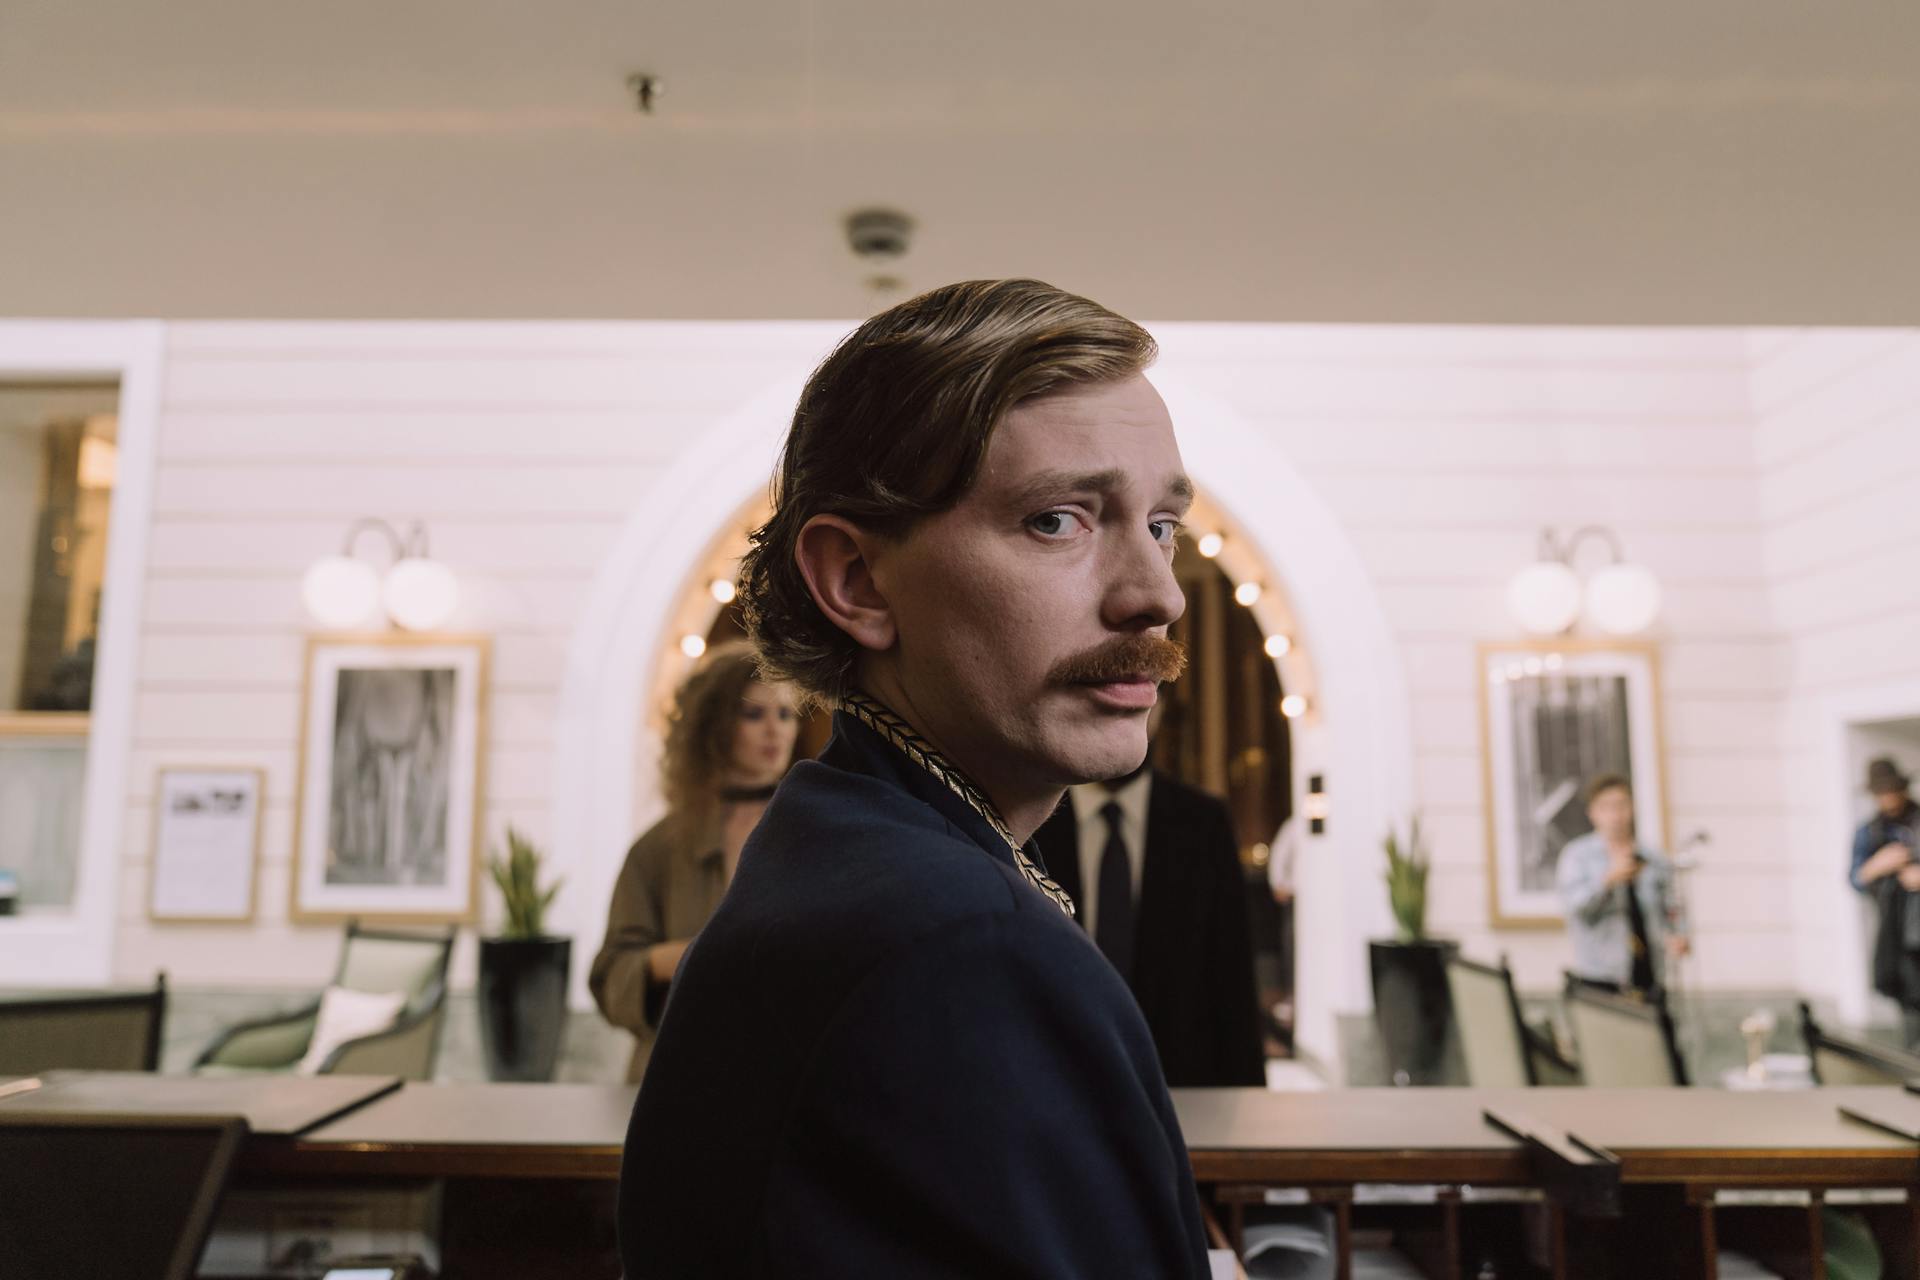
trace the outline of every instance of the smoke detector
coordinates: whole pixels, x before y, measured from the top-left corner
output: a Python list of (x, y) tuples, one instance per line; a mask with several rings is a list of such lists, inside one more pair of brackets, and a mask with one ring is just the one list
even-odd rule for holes
[(845, 227), (849, 248), (871, 270), (864, 281), (869, 290), (882, 294), (895, 294), (905, 291), (905, 281), (893, 268), (908, 252), (914, 227), (913, 219), (895, 210), (873, 208), (857, 211), (846, 218)]
[(871, 265), (880, 266), (897, 261), (909, 251), (914, 224), (910, 218), (896, 211), (885, 209), (864, 209), (849, 215), (845, 224), (849, 246), (855, 255)]

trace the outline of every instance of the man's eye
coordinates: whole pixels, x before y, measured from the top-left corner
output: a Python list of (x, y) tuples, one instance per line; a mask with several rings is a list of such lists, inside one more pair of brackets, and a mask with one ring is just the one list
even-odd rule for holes
[(1035, 532), (1048, 537), (1059, 537), (1072, 533), (1074, 525), (1074, 519), (1069, 513), (1056, 511), (1043, 513), (1029, 519), (1028, 524)]
[(1182, 530), (1182, 524), (1178, 521), (1169, 519), (1150, 522), (1150, 528), (1156, 540), (1166, 545), (1173, 545), (1177, 540)]

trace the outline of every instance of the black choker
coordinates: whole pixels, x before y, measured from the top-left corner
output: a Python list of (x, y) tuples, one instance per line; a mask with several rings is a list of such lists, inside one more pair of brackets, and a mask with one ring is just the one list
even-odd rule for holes
[(737, 803), (770, 800), (778, 788), (778, 783), (770, 783), (760, 786), (733, 786), (723, 787), (720, 792), (720, 799), (726, 803)]

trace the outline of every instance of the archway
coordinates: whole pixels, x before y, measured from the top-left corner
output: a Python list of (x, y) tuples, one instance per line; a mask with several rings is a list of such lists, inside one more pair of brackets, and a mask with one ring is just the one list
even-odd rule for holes
[[(1283, 686), (1307, 700), (1293, 724), (1294, 775), (1325, 778), (1327, 835), (1309, 840), (1297, 871), (1298, 896), (1314, 905), (1300, 917), (1296, 1040), (1302, 1052), (1338, 1070), (1337, 1014), (1370, 1007), (1364, 941), (1387, 926), (1386, 902), (1378, 883), (1378, 836), (1405, 816), (1412, 796), (1411, 716), (1397, 647), (1359, 556), (1336, 519), (1287, 458), (1227, 404), (1203, 391), (1172, 359), (1151, 373), (1173, 412), (1187, 466), (1225, 540), (1218, 559), (1229, 576), (1265, 586), (1252, 607), (1266, 634), (1286, 633), (1295, 641), (1281, 662)], [(728, 538), (738, 538), (738, 515), (763, 494), (806, 372), (798, 367), (685, 450), (637, 502), (635, 515), (600, 569), (569, 651), (556, 728), (553, 834), (576, 888), (560, 923), (583, 936), (597, 936), (599, 910), (635, 827), (657, 760), (658, 738), (640, 733), (641, 709), (691, 660), (678, 648), (682, 635), (706, 633), (720, 604), (705, 591)]]

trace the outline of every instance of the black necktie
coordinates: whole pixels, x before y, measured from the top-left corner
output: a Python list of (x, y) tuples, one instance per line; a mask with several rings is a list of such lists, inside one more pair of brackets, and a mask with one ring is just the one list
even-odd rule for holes
[(1133, 952), (1133, 922), (1132, 877), (1127, 845), (1122, 830), (1122, 811), (1117, 802), (1110, 801), (1102, 807), (1101, 814), (1108, 824), (1108, 835), (1099, 868), (1095, 942), (1124, 979), (1129, 979)]

